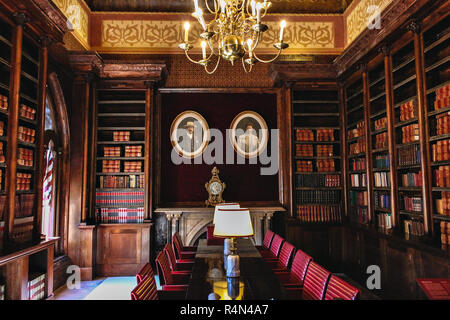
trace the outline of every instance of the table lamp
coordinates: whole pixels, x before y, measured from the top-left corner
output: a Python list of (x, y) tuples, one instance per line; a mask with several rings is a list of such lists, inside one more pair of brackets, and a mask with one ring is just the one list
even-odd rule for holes
[[(219, 209), (239, 209), (240, 207), (241, 206), (237, 203), (223, 203), (215, 205), (215, 208), (213, 220), (213, 224), (217, 223), (216, 222), (216, 215)], [(225, 261), (226, 259), (226, 258), (230, 253), (229, 249), (231, 245), (230, 239), (225, 239), (224, 242), (224, 251)]]
[(231, 239), (230, 255), (228, 255), (226, 263), (227, 277), (240, 277), (239, 260), (239, 256), (237, 255), (236, 238), (241, 237), (250, 237), (254, 234), (249, 210), (247, 208), (221, 209), (219, 207), (215, 218), (215, 222), (214, 236), (227, 238)]

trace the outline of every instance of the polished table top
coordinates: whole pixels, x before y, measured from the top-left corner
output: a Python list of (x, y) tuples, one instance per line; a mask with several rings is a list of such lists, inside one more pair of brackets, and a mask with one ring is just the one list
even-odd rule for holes
[(223, 246), (207, 246), (206, 240), (201, 239), (198, 246), (193, 269), (186, 298), (188, 300), (207, 300), (209, 295), (214, 292), (220, 296), (220, 299), (230, 299), (230, 295), (237, 299), (252, 300), (278, 300), (286, 298), (286, 293), (284, 288), (271, 269), (262, 258), (250, 239), (237, 239), (237, 248), (240, 259), (240, 266), (241, 276), (238, 278), (226, 278), (226, 273), (224, 269), (224, 265)]

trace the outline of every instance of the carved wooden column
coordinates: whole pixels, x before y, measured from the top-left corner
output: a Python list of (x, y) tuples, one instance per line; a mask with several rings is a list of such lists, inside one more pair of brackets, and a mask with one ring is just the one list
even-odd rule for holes
[(395, 113), (393, 91), (393, 79), (392, 64), (391, 47), (388, 45), (384, 45), (381, 49), (381, 51), (384, 55), (385, 86), (386, 98), (386, 111), (387, 121), (388, 143), (388, 147), (390, 159), (390, 172), (389, 172), (391, 184), (390, 190), (391, 202), (392, 225), (394, 228), (399, 225), (398, 204), (398, 196), (397, 192), (398, 188), (398, 179), (397, 164), (398, 166), (397, 152), (395, 147), (396, 143), (395, 126), (394, 128), (395, 117)]
[(16, 25), (13, 29), (12, 40), (10, 68), (10, 89), (9, 104), (8, 135), (8, 148), (6, 158), (6, 183), (5, 187), (6, 197), (6, 201), (4, 218), (5, 222), (4, 235), (4, 246), (6, 249), (11, 245), (10, 236), (13, 233), (14, 223), (16, 188), (17, 180), (16, 176), (17, 160), (17, 151), (19, 110), (21, 75), (22, 53), (23, 30), (24, 26), (28, 21), (28, 17), (23, 13), (14, 13), (13, 18)]
[(348, 159), (348, 153), (346, 152), (347, 144), (347, 130), (346, 132), (347, 124), (347, 117), (345, 112), (345, 108), (346, 94), (344, 87), (344, 82), (340, 81), (338, 83), (339, 106), (340, 120), (340, 137), (341, 145), (340, 143), (341, 163), (341, 169), (342, 173), (341, 177), (342, 181), (342, 188), (343, 204), (342, 208), (343, 212), (342, 217), (348, 216), (349, 201), (348, 198), (348, 174), (349, 170)]
[(34, 224), (34, 236), (38, 239), (46, 236), (41, 234), (42, 209), (43, 189), (43, 183), (45, 174), (44, 165), (45, 149), (44, 151), (45, 121), (45, 111), (47, 92), (48, 59), (48, 49), (51, 44), (52, 40), (49, 36), (43, 36), (40, 39), (41, 48), (40, 46), (39, 69), (39, 78), (38, 101), (37, 124), (37, 131), (36, 144), (37, 148), (35, 158), (36, 156), (37, 180), (35, 206), (36, 206)]
[(371, 144), (372, 144), (370, 132), (370, 94), (369, 89), (368, 68), (366, 63), (362, 63), (361, 66), (363, 86), (363, 99), (364, 109), (365, 131), (366, 155), (366, 166), (367, 186), (368, 198), (369, 224), (375, 224), (374, 213), (373, 199), (371, 195), (373, 195), (373, 176), (372, 171), (373, 167), (372, 160), (372, 149)]
[(420, 23), (416, 21), (412, 21), (407, 28), (414, 33), (415, 68), (416, 74), (417, 100), (418, 120), (420, 134), (419, 139), (421, 155), (421, 168), (423, 185), (422, 190), (424, 222), (424, 231), (428, 234), (432, 233), (433, 228), (432, 217), (432, 183), (430, 165), (430, 155), (429, 134), (427, 116), (426, 85), (426, 79), (425, 70), (423, 36)]

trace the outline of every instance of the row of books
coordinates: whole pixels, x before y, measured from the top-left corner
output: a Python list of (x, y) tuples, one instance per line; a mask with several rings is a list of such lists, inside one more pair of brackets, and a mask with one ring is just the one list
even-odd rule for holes
[(364, 158), (358, 158), (356, 159), (351, 159), (350, 161), (350, 165), (349, 169), (352, 171), (366, 170), (366, 159)]
[(423, 211), (423, 207), (422, 198), (420, 197), (414, 197), (406, 196), (404, 195), (402, 201), (403, 199), (403, 206), (404, 210), (416, 212), (421, 212)]
[(321, 159), (319, 161), (318, 159), (316, 164), (317, 168), (317, 171), (320, 172), (334, 172), (335, 170), (335, 161), (331, 159), (332, 160), (326, 159), (327, 160)]
[(103, 189), (104, 188), (145, 188), (145, 175), (129, 175), (127, 176), (99, 176), (99, 188)]
[(299, 141), (314, 141), (314, 134), (313, 130), (307, 129), (296, 129), (296, 140)]
[(29, 300), (41, 300), (45, 298), (45, 282), (46, 274), (44, 273), (33, 273), (29, 275), (28, 288)]
[(301, 222), (324, 223), (334, 223), (342, 221), (341, 210), (341, 206), (333, 206), (309, 205), (305, 206), (299, 205), (301, 206), (297, 206), (297, 217)]
[(313, 172), (313, 163), (314, 162), (310, 161), (297, 160), (296, 162), (297, 168), (297, 172)]
[(367, 152), (366, 151), (366, 145), (364, 139), (360, 139), (355, 143), (353, 143), (349, 145), (349, 155), (356, 155)]
[(313, 157), (313, 145), (307, 144), (296, 144), (296, 156), (301, 157)]
[(380, 149), (389, 147), (388, 146), (388, 137), (387, 132), (383, 132), (385, 133), (381, 133), (375, 136), (375, 149)]
[(418, 145), (410, 145), (412, 146), (407, 146), (403, 148), (399, 148), (398, 151), (398, 162), (399, 166), (401, 166), (416, 165), (421, 163), (421, 159), (420, 148)]
[(392, 217), (391, 213), (380, 212), (376, 214), (377, 220), (377, 226), (382, 229), (391, 229), (392, 227)]
[(96, 205), (100, 207), (101, 206), (144, 206), (144, 191), (140, 191), (100, 191), (96, 192)]
[(140, 161), (124, 161), (124, 172), (126, 173), (130, 173), (141, 172), (142, 170), (142, 162)]
[(356, 191), (350, 191), (349, 193), (350, 203), (351, 205), (356, 206), (367, 206), (368, 204), (368, 195), (367, 191), (358, 192)]
[(440, 225), (441, 237), (441, 243), (443, 244), (450, 245), (450, 222), (441, 221)]
[(32, 180), (32, 174), (28, 173), (24, 173), (18, 172), (16, 174), (17, 180), (16, 178), (17, 187), (16, 185), (16, 190), (23, 190), (28, 191), (26, 190), (31, 190)]
[(437, 135), (441, 135), (450, 133), (450, 112), (446, 112), (446, 113), (436, 115), (436, 133)]
[(418, 236), (422, 236), (425, 234), (424, 229), (425, 231), (423, 222), (415, 220), (404, 220), (404, 230), (405, 234)]
[(450, 216), (450, 192), (442, 192), (441, 195), (441, 199), (436, 199), (436, 213), (439, 214), (447, 216)]
[(33, 165), (33, 150), (24, 148), (18, 148), (18, 153), (17, 164), (19, 165), (32, 167)]
[(401, 179), (401, 185), (404, 187), (421, 187), (422, 185), (422, 180), (421, 176), (422, 174), (420, 170), (419, 172), (415, 173), (416, 172), (411, 172), (404, 174), (402, 174), (400, 175)]
[(334, 130), (332, 129), (317, 129), (317, 141), (334, 141)]
[(0, 190), (3, 190), (3, 178), (2, 180), (3, 176), (3, 170), (0, 170)]
[(118, 224), (129, 223), (144, 223), (144, 207), (138, 208), (101, 208), (97, 209), (97, 217), (100, 223)]
[(450, 105), (450, 84), (447, 85), (442, 87), (436, 90), (436, 100), (435, 98), (434, 106), (435, 110), (445, 108)]
[(4, 154), (4, 150), (3, 146), (4, 146), (3, 142), (0, 142), (0, 163), (5, 163), (6, 159)]
[(354, 223), (361, 224), (367, 224), (368, 222), (368, 209), (366, 208), (358, 207), (354, 207), (350, 209), (351, 211), (349, 217), (350, 215), (350, 221)]
[(390, 167), (390, 156), (388, 155), (376, 155), (374, 159), (374, 168), (379, 169), (385, 169)]
[[(15, 202), (15, 217), (18, 218), (29, 217), (33, 215), (33, 212), (35, 196), (34, 194), (18, 194), (20, 195), (16, 195)], [(5, 201), (6, 199), (4, 195), (2, 195), (0, 201)]]
[(374, 172), (374, 186), (377, 187), (390, 187), (390, 181), (389, 172)]
[(15, 243), (28, 243), (32, 241), (33, 237), (33, 230), (34, 226), (33, 223), (34, 217), (29, 217), (20, 219), (20, 221), (15, 220), (15, 222), (12, 234), (10, 234), (10, 239)]
[(348, 135), (348, 139), (351, 139), (364, 136), (365, 132), (365, 121), (362, 121), (356, 124), (356, 128), (348, 130), (347, 135)]
[(0, 136), (4, 136), (4, 131), (5, 125), (4, 121), (0, 121)]
[(402, 144), (409, 143), (416, 141), (419, 141), (419, 125), (416, 123), (415, 123), (401, 128), (402, 132)]
[(383, 117), (383, 118), (378, 119), (374, 121), (374, 130), (378, 130), (385, 129), (387, 125), (387, 117)]
[(450, 140), (441, 140), (443, 141), (438, 141), (434, 144), (432, 146), (432, 161), (443, 161), (450, 160)]
[(118, 142), (122, 142), (129, 141), (130, 139), (130, 131), (114, 131), (113, 134), (113, 141)]
[(327, 175), (319, 174), (315, 175), (313, 174), (311, 175), (296, 175), (296, 186), (299, 187), (339, 187), (340, 185), (340, 176), (338, 175)]
[(405, 103), (400, 106), (400, 121), (406, 121), (415, 118), (415, 100), (411, 100)]
[(26, 106), (28, 105), (22, 104), (20, 106), (19, 115), (24, 118), (31, 120), (35, 120), (36, 113), (36, 109)]
[(380, 192), (374, 192), (374, 206), (377, 208), (391, 209), (391, 197), (389, 194)]
[(308, 190), (304, 191), (296, 191), (296, 204), (334, 204), (341, 202), (341, 192), (337, 190)]
[(103, 149), (103, 156), (106, 157), (120, 157), (121, 155), (121, 149), (120, 147), (106, 146)]
[(120, 167), (121, 163), (120, 160), (103, 160), (102, 163), (102, 172), (105, 173), (119, 173), (120, 171)]
[(125, 152), (124, 156), (127, 157), (142, 157), (142, 146), (125, 146)]
[(332, 156), (334, 155), (333, 148), (333, 146), (331, 145), (318, 145), (317, 144), (316, 149), (317, 156), (321, 157), (325, 157)]
[(34, 143), (35, 141), (35, 133), (36, 133), (34, 129), (29, 128), (21, 126), (19, 126), (18, 131), (18, 138), (21, 142), (30, 143)]
[(8, 108), (8, 97), (3, 95), (0, 95), (0, 109), (5, 110), (9, 109)]
[(367, 185), (367, 177), (365, 173), (361, 173), (359, 174), (351, 174), (350, 176), (351, 186), (354, 187), (366, 187)]

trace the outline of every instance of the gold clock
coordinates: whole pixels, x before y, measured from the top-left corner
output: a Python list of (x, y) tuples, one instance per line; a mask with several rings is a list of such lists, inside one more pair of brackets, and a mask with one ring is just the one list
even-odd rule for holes
[(208, 206), (214, 206), (217, 204), (223, 203), (224, 199), (222, 198), (222, 194), (225, 188), (226, 188), (226, 184), (220, 180), (219, 176), (219, 170), (215, 166), (211, 172), (212, 174), (211, 180), (210, 178), (209, 182), (205, 183), (205, 187), (209, 195), (208, 200), (205, 201), (207, 207)]

